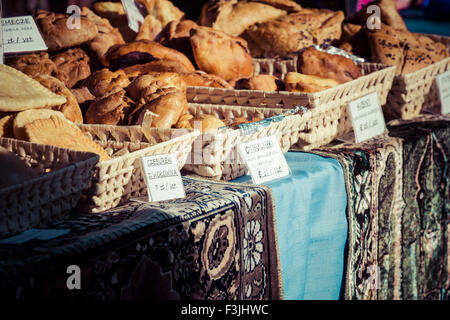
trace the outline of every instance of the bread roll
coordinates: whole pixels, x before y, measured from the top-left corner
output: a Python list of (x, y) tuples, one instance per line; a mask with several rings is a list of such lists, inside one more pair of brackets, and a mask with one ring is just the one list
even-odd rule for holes
[(285, 86), (287, 91), (291, 92), (295, 92), (312, 93), (322, 91), (339, 85), (338, 81), (331, 79), (327, 79), (315, 76), (309, 75), (305, 75), (300, 73), (294, 72), (288, 72), (285, 78)]

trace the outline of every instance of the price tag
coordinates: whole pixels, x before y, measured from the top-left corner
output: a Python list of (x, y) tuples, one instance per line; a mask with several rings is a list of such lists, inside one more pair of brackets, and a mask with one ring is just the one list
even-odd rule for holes
[(284, 155), (280, 147), (278, 139), (274, 135), (266, 137), (247, 143), (243, 143), (238, 146), (238, 151), (245, 163), (250, 173), (254, 184), (260, 184), (285, 177), (291, 174)]
[(121, 0), (122, 4), (124, 8), (127, 18), (128, 22), (128, 26), (134, 31), (138, 34), (139, 30), (140, 24), (142, 24), (144, 20), (143, 16), (136, 5), (135, 1), (133, 0)]
[(349, 107), (351, 119), (355, 136), (356, 143), (362, 142), (384, 133), (386, 129), (386, 125), (381, 107), (379, 103), (378, 97), (376, 92), (375, 92), (354, 101), (349, 104)]
[(444, 73), (437, 76), (437, 81), (441, 103), (441, 114), (449, 114), (450, 112), (450, 71), (448, 71)]
[(18, 17), (10, 17), (2, 19), (3, 43), (4, 44), (3, 49), (4, 53), (11, 53), (26, 52), (46, 50), (48, 49), (32, 16), (22, 16)]
[(185, 197), (185, 191), (180, 172), (178, 168), (176, 156), (172, 154), (162, 155), (146, 156), (141, 159), (148, 190), (148, 201), (151, 202), (163, 201)]

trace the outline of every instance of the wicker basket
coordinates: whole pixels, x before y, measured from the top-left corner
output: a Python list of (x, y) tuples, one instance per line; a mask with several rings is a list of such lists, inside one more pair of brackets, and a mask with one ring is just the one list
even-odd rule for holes
[(193, 141), (200, 133), (194, 130), (160, 129), (147, 129), (144, 135), (144, 129), (138, 126), (80, 125), (81, 130), (102, 146), (112, 156), (111, 160), (99, 162), (95, 168), (95, 173), (90, 186), (82, 195), (77, 208), (83, 211), (94, 213), (102, 212), (128, 202), (130, 198), (139, 197), (147, 195), (147, 186), (141, 168), (140, 159), (144, 156), (172, 153), (176, 155), (180, 170), (184, 165), (191, 150)]
[[(283, 152), (287, 152), (293, 144), (297, 142), (300, 134), (305, 128), (306, 124), (310, 117), (310, 111), (303, 114), (290, 114), (280, 118), (279, 121), (273, 121), (267, 126), (255, 132), (244, 134), (241, 130), (228, 128), (220, 130), (216, 133), (204, 133), (194, 142), (192, 152), (184, 168), (185, 170), (190, 171), (202, 176), (218, 180), (223, 180), (228, 181), (246, 174), (247, 169), (244, 163), (240, 158), (237, 151), (237, 146), (241, 143), (252, 141), (265, 136), (276, 135), (279, 139), (281, 148)], [(189, 103), (190, 112), (194, 115), (205, 114), (210, 114), (222, 119), (226, 118), (243, 117), (259, 117), (268, 118), (277, 116), (286, 113), (287, 109), (277, 108), (262, 108), (222, 105)]]
[[(385, 116), (387, 120), (400, 119), (408, 120), (417, 116), (427, 110), (429, 111), (440, 112), (439, 107), (441, 106), (438, 88), (436, 80), (436, 76), (450, 70), (450, 57), (449, 57), (438, 62), (414, 72), (404, 75), (395, 76), (392, 87), (387, 99), (388, 103), (384, 108)], [(450, 48), (450, 37), (444, 37), (433, 35), (426, 35), (436, 41), (440, 41)]]
[(99, 156), (93, 153), (75, 151), (42, 144), (36, 144), (14, 139), (0, 138), (0, 145), (16, 154), (39, 174), (39, 177), (31, 179), (20, 184), (11, 186), (0, 190), (0, 238), (11, 236), (31, 228), (38, 228), (45, 227), (61, 219), (75, 207), (80, 198), (82, 191), (88, 187), (93, 176), (94, 168), (99, 160)]
[[(348, 113), (348, 103), (373, 92), (377, 92), (380, 104), (384, 105), (395, 74), (395, 67), (369, 63), (364, 63), (360, 65), (364, 75), (357, 79), (320, 92), (312, 93), (273, 92), (250, 90), (237, 90), (217, 88), (188, 87), (187, 92), (188, 102), (233, 105), (276, 108), (291, 108), (295, 105), (301, 105), (307, 107), (311, 112), (311, 116), (306, 125), (306, 132), (302, 133), (295, 149), (308, 150), (329, 143), (338, 137), (352, 131), (351, 119)], [(287, 72), (296, 71), (296, 58), (282, 60), (270, 59), (254, 59), (255, 74), (262, 73), (273, 74), (283, 79)]]

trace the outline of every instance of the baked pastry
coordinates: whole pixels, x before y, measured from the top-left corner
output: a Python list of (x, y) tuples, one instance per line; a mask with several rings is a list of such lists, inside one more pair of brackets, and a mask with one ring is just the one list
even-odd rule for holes
[(404, 57), (402, 45), (398, 39), (395, 36), (380, 32), (370, 33), (368, 36), (369, 43), (369, 47), (371, 51), (371, 57), (372, 61), (380, 63), (387, 65), (392, 65), (396, 66), (396, 75), (401, 74), (404, 61)]
[(296, 72), (287, 72), (285, 79), (285, 87), (287, 91), (291, 92), (295, 92), (312, 93), (322, 91), (336, 86), (340, 84), (336, 80), (323, 78), (316, 76), (310, 75), (306, 75)]
[(59, 117), (52, 116), (48, 119), (42, 119), (36, 120), (29, 124), (25, 125), (25, 133), (28, 141), (35, 143), (50, 145), (63, 148), (95, 153), (99, 155), (101, 161), (112, 159), (102, 147), (87, 136), (74, 124), (64, 120)]
[(199, 20), (199, 24), (203, 26), (207, 26), (227, 33), (233, 36), (239, 36), (250, 26), (256, 23), (260, 23), (278, 18), (290, 13), (301, 10), (301, 6), (294, 1), (285, 0), (279, 1), (262, 1), (214, 0), (209, 0), (203, 5)]
[(127, 119), (134, 105), (133, 101), (124, 94), (126, 94), (125, 90), (119, 87), (115, 87), (112, 91), (107, 93), (103, 96), (98, 98), (91, 102), (85, 116), (86, 123), (91, 124), (123, 125), (126, 124)]
[(263, 120), (264, 119), (263, 117), (251, 116), (249, 117), (238, 117), (231, 119), (227, 119), (227, 125), (233, 129), (237, 127), (241, 124), (254, 122)]
[(196, 129), (200, 129), (202, 133), (208, 133), (215, 132), (218, 128), (225, 127), (226, 127), (226, 124), (220, 119), (215, 116), (208, 114), (203, 114), (192, 118), (191, 123), (191, 127)]
[(320, 45), (326, 42), (331, 42), (341, 38), (341, 24), (344, 19), (344, 15), (342, 11), (335, 12), (330, 10), (322, 9), (302, 9), (301, 11), (289, 14), (276, 19), (261, 23), (257, 23), (247, 28), (241, 36), (246, 40), (252, 56), (255, 57), (284, 57), (293, 52), (295, 52), (315, 44)]
[(60, 81), (56, 78), (46, 75), (39, 75), (34, 78), (44, 86), (56, 94), (66, 97), (66, 102), (60, 105), (51, 107), (54, 110), (59, 111), (64, 114), (67, 119), (75, 123), (83, 123), (83, 118), (81, 110), (77, 101), (75, 97), (71, 91)]
[(128, 20), (125, 11), (121, 2), (102, 1), (93, 3), (92, 7), (96, 14), (103, 18), (107, 19), (113, 27), (118, 29), (125, 42), (129, 42), (135, 40), (136, 36), (135, 32), (129, 28), (128, 24)]
[(97, 26), (86, 18), (80, 17), (80, 28), (69, 29), (67, 25), (68, 15), (40, 10), (40, 8), (37, 12), (35, 19), (37, 24), (40, 28), (44, 40), (47, 46), (49, 51), (54, 51), (76, 46), (87, 42), (95, 38), (98, 34)]
[(242, 38), (230, 36), (224, 32), (207, 27), (192, 28), (190, 40), (196, 64), (200, 70), (210, 74), (215, 74), (228, 81), (235, 78), (241, 78), (253, 76), (254, 68), (251, 56), (247, 47), (247, 43)]
[(98, 35), (88, 43), (88, 47), (91, 52), (102, 66), (107, 66), (105, 58), (106, 53), (111, 46), (115, 45), (119, 45), (125, 43), (124, 39), (118, 28), (113, 27), (108, 20), (97, 15), (93, 11), (86, 7), (82, 7), (80, 15), (83, 17), (94, 23), (97, 27), (98, 31)]
[(360, 25), (364, 26), (367, 24), (368, 20), (373, 14), (373, 12), (367, 12), (368, 7), (372, 5), (376, 5), (380, 8), (381, 22), (395, 29), (400, 30), (407, 30), (407, 26), (399, 13), (396, 6), (395, 0), (375, 0), (362, 7), (362, 9), (352, 16), (347, 18), (346, 21), (351, 23)]
[(28, 180), (37, 177), (38, 175), (27, 163), (19, 158), (16, 154), (1, 146), (0, 147), (0, 174), (2, 178), (0, 180), (0, 189), (23, 183)]
[(66, 97), (54, 93), (42, 85), (37, 81), (17, 70), (6, 65), (0, 64), (0, 112), (13, 112), (36, 108), (59, 106), (66, 103)]
[(188, 70), (184, 65), (177, 61), (171, 60), (155, 60), (142, 64), (138, 64), (127, 67), (119, 70), (123, 70), (128, 78), (135, 78), (142, 75), (149, 73), (158, 72), (164, 72), (185, 73), (189, 73), (190, 69)]
[(181, 78), (185, 82), (187, 86), (213, 87), (214, 88), (224, 88), (231, 89), (234, 87), (226, 81), (224, 79), (217, 75), (212, 74), (208, 74), (202, 71), (198, 70), (191, 73), (184, 73), (180, 74)]
[(68, 121), (65, 117), (61, 112), (49, 109), (32, 109), (20, 112), (14, 117), (13, 124), (13, 128), (14, 138), (22, 140), (27, 140), (27, 137), (25, 133), (25, 126), (31, 123), (36, 120), (41, 119), (48, 119), (52, 116), (61, 118), (65, 121)]
[(75, 49), (70, 49), (59, 54), (52, 56), (51, 59), (55, 64), (58, 71), (65, 73), (67, 76), (66, 80), (61, 80), (68, 88), (72, 88), (80, 81), (85, 79), (90, 76), (91, 72), (90, 65), (90, 59), (86, 52), (79, 48), (73, 48)]
[(141, 64), (155, 60), (173, 60), (178, 62), (185, 66), (188, 71), (192, 72), (196, 70), (188, 58), (179, 51), (166, 47), (156, 42), (148, 40), (138, 40), (126, 44), (113, 46), (107, 51), (106, 58), (110, 68), (117, 69), (137, 64)]
[(181, 21), (172, 21), (167, 24), (161, 31), (155, 39), (158, 42), (167, 47), (174, 49), (183, 53), (195, 66), (195, 62), (190, 41), (190, 31), (194, 28), (198, 27), (197, 23), (191, 20), (183, 20)]
[(124, 88), (126, 88), (130, 83), (129, 79), (123, 70), (118, 70), (114, 72), (106, 68), (104, 68), (94, 72), (91, 76), (84, 81), (83, 86), (86, 86), (92, 95), (96, 97), (100, 97), (111, 91), (114, 87), (118, 86)]
[(367, 57), (370, 53), (370, 49), (367, 44), (368, 43), (365, 28), (360, 25), (349, 23), (342, 23), (342, 33), (341, 38), (338, 42), (338, 47), (343, 50), (360, 57)]
[(2, 116), (4, 117), (0, 118), (0, 137), (9, 138), (14, 138), (13, 126), (13, 122), (15, 117), (15, 114), (9, 114), (11, 115)]
[(340, 83), (344, 83), (358, 78), (362, 75), (359, 67), (350, 59), (340, 55), (331, 54), (317, 50), (311, 47), (304, 50), (299, 56), (297, 62), (297, 72), (307, 75), (312, 75), (324, 78), (333, 79)]
[(70, 89), (70, 90), (76, 99), (79, 105), (89, 101), (95, 100), (96, 97), (93, 95), (91, 93), (87, 87), (85, 86), (82, 87), (74, 89)]
[(140, 76), (132, 81), (130, 85), (126, 89), (128, 94), (132, 99), (136, 101), (148, 95), (152, 94), (161, 88), (175, 88), (180, 91), (184, 94), (186, 93), (186, 84), (182, 79), (179, 74), (170, 72), (156, 72)]
[(166, 0), (136, 0), (137, 3), (142, 5), (146, 10), (148, 15), (152, 16), (158, 20), (159, 20), (163, 28), (169, 21), (178, 21), (182, 20), (186, 15), (170, 1)]
[(34, 53), (22, 55), (8, 59), (6, 64), (22, 72), (31, 77), (41, 74), (54, 76), (64, 82), (68, 81), (68, 75), (58, 69), (56, 65), (50, 58), (48, 53), (44, 52), (40, 52), (38, 53)]
[(136, 37), (136, 40), (155, 40), (156, 36), (162, 31), (163, 27), (160, 20), (151, 15), (147, 15), (142, 23), (139, 28), (139, 31)]
[(260, 75), (253, 76), (249, 78), (240, 79), (235, 82), (234, 88), (237, 89), (257, 90), (268, 91), (280, 91), (284, 89), (284, 84), (281, 80), (276, 77), (272, 75), (264, 74), (258, 74)]

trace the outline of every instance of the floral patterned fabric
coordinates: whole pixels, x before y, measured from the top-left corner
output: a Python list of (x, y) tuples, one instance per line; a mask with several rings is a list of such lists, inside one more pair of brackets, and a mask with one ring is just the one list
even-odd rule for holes
[[(215, 182), (185, 177), (186, 198), (153, 204), (137, 202), (99, 214), (74, 213), (67, 219), (52, 226), (53, 229), (72, 229), (67, 235), (49, 241), (32, 241), (22, 245), (0, 245), (0, 296), (4, 298), (21, 299), (46, 298), (103, 300), (156, 299), (281, 299), (282, 295), (280, 271), (275, 230), (273, 201), (270, 189), (266, 187)], [(72, 265), (80, 267), (81, 289), (68, 290), (67, 283), (72, 279), (66, 268)]]
[(344, 168), (349, 199), (348, 207), (349, 241), (345, 295), (345, 299), (450, 299), (450, 254), (449, 250), (450, 208), (450, 120), (446, 117), (425, 116), (411, 121), (397, 121), (389, 124), (389, 134), (361, 144), (343, 144), (318, 151), (320, 154), (336, 158)]

